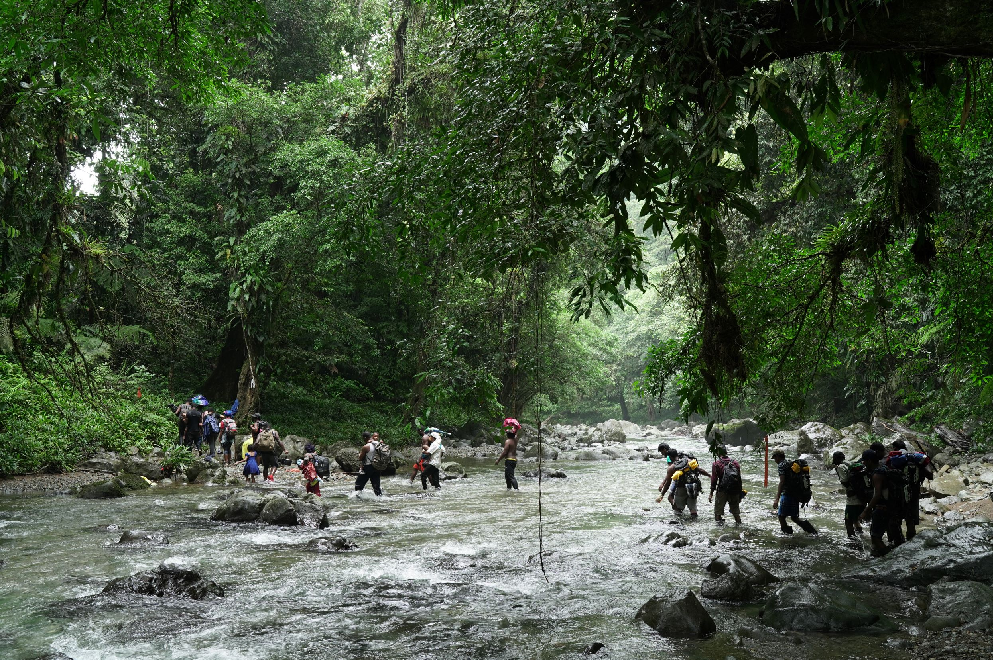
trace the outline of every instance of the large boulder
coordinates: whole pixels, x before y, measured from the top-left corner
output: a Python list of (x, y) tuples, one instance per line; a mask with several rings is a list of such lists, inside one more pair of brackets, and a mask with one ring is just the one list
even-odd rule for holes
[(602, 452), (590, 450), (581, 450), (575, 454), (575, 460), (580, 461), (603, 461), (610, 460), (610, 457)]
[(293, 505), (283, 493), (272, 493), (263, 498), (263, 505), (259, 515), (259, 520), (270, 525), (285, 526), (294, 526), (298, 524), (298, 519), (296, 510)]
[(159, 480), (163, 477), (162, 468), (162, 463), (152, 456), (145, 458), (138, 456), (132, 456), (123, 460), (121, 464), (121, 472), (147, 478), (153, 481)]
[(993, 579), (993, 524), (986, 522), (972, 522), (944, 530), (930, 529), (921, 531), (911, 540), (894, 549), (884, 557), (851, 573), (851, 577), (903, 587), (925, 586), (947, 577), (953, 580), (973, 580), (989, 584)]
[(230, 522), (253, 522), (258, 519), (264, 505), (263, 499), (258, 493), (247, 491), (235, 491), (211, 515), (211, 520)]
[(359, 460), (359, 449), (353, 446), (345, 444), (339, 444), (329, 450), (329, 456), (333, 458), (341, 470), (347, 473), (358, 473), (361, 467)]
[(664, 596), (654, 596), (640, 608), (635, 618), (643, 621), (664, 637), (679, 638), (704, 638), (716, 633), (716, 623), (692, 591), (688, 591), (680, 599), (674, 599), (674, 595)]
[(712, 560), (706, 567), (709, 572), (716, 577), (704, 580), (702, 584), (701, 593), (704, 597), (720, 600), (742, 601), (751, 599), (755, 592), (755, 587), (760, 587), (778, 581), (777, 577), (749, 558), (737, 555), (723, 554)]
[(967, 487), (960, 470), (951, 470), (937, 475), (932, 481), (928, 482), (927, 488), (934, 494), (940, 497), (955, 496), (961, 491)]
[(806, 581), (792, 580), (783, 583), (767, 601), (762, 614), (763, 623), (779, 630), (791, 630), (805, 632), (843, 632), (868, 628), (880, 621), (879, 613), (866, 605), (858, 598), (841, 590)]
[[(963, 581), (959, 582), (940, 582), (930, 585), (930, 602), (926, 612), (930, 622), (936, 618), (957, 620), (959, 625), (971, 630), (987, 630), (993, 627), (993, 588), (975, 581)], [(930, 628), (938, 628), (933, 624)]]
[(128, 491), (125, 483), (121, 479), (116, 478), (85, 485), (80, 488), (79, 497), (85, 499), (107, 499), (124, 497)]
[(301, 498), (297, 498), (290, 500), (291, 503), (296, 512), (297, 524), (301, 526), (322, 529), (328, 527), (329, 521), (326, 510), (315, 494), (308, 494)]
[(163, 597), (188, 598), (199, 601), (209, 596), (224, 596), (224, 590), (214, 582), (205, 578), (197, 571), (189, 568), (162, 563), (156, 570), (137, 573), (131, 576), (116, 579), (107, 584), (103, 590), (103, 594), (130, 594)]
[(727, 423), (715, 425), (711, 432), (711, 437), (715, 437), (719, 434), (720, 440), (724, 445), (731, 446), (760, 445), (764, 440), (765, 433), (753, 419), (733, 419)]
[(78, 465), (77, 469), (83, 471), (105, 472), (110, 473), (117, 473), (121, 469), (123, 461), (115, 452), (109, 452), (101, 451)]
[[(543, 442), (541, 446), (541, 455), (543, 459), (550, 460), (557, 460), (559, 455), (559, 450), (546, 442)], [(539, 447), (537, 443), (534, 443), (528, 446), (524, 454), (524, 458), (537, 458), (539, 454)]]
[(307, 438), (292, 434), (281, 438), (287, 453), (283, 456), (289, 458), (293, 464), (298, 459), (303, 458), (305, 446), (312, 442)]
[(465, 468), (460, 463), (454, 462), (444, 462), (440, 467), (445, 479), (457, 479), (464, 478), (467, 476)]
[(626, 442), (627, 435), (621, 422), (617, 420), (611, 419), (597, 425), (594, 435), (600, 442), (610, 442), (621, 443)]
[(842, 435), (834, 428), (826, 424), (818, 422), (809, 422), (799, 429), (797, 444), (797, 452), (800, 454), (811, 454), (838, 444), (842, 440)]

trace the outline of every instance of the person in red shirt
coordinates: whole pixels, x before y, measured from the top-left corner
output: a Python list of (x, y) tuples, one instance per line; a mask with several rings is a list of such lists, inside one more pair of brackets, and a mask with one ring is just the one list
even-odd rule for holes
[(715, 504), (715, 520), (719, 523), (723, 523), (724, 510), (727, 505), (737, 525), (741, 524), (739, 504), (742, 492), (742, 484), (740, 463), (728, 457), (726, 446), (720, 445), (716, 451), (718, 457), (712, 464), (710, 495), (708, 501), (713, 503), (715, 490), (717, 494), (717, 500)]
[(307, 493), (313, 493), (319, 497), (321, 496), (320, 485), (320, 481), (315, 468), (312, 455), (308, 455), (299, 461), (299, 465), (305, 484)]

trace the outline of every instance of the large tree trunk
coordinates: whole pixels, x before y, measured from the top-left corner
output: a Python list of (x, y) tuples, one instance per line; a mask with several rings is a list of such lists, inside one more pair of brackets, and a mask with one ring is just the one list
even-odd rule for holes
[(201, 392), (211, 401), (222, 401), (229, 406), (239, 394), (239, 385), (246, 358), (244, 333), (240, 320), (235, 320), (230, 326), (223, 346), (218, 356), (215, 367), (201, 388)]

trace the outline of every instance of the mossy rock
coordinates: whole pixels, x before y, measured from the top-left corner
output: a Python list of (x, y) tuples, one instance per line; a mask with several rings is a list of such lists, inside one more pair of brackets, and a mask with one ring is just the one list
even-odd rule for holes
[(110, 480), (98, 482), (86, 485), (81, 488), (79, 493), (79, 497), (85, 499), (106, 499), (123, 497), (127, 494), (127, 490), (123, 481), (119, 478), (115, 478)]
[(119, 473), (117, 478), (123, 483), (125, 488), (132, 491), (137, 491), (147, 489), (151, 486), (142, 476), (123, 472)]

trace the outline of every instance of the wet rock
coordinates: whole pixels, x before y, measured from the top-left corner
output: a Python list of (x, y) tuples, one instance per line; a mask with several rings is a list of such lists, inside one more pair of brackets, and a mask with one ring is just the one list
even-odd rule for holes
[(262, 498), (258, 493), (244, 491), (236, 491), (212, 513), (211, 519), (216, 521), (237, 522), (253, 522), (258, 519), (264, 505)]
[(322, 504), (316, 501), (316, 495), (308, 494), (302, 498), (292, 500), (292, 505), (296, 512), (297, 524), (302, 526), (320, 529), (328, 528), (329, 522), (327, 513)]
[(595, 441), (621, 443), (626, 442), (629, 430), (633, 435), (640, 435), (640, 426), (628, 422), (624, 422), (617, 420), (611, 419), (599, 424), (598, 424), (593, 434)]
[(340, 469), (345, 472), (354, 474), (359, 472), (361, 465), (358, 458), (359, 452), (357, 448), (347, 445), (337, 445), (329, 451), (329, 455), (333, 457)]
[(959, 465), (961, 461), (961, 458), (949, 452), (944, 452), (944, 451), (936, 454), (933, 459), (934, 464), (939, 467), (945, 466), (954, 467)]
[(851, 573), (852, 577), (904, 587), (923, 586), (936, 582), (944, 577), (954, 580), (972, 580), (988, 583), (993, 579), (993, 523), (968, 522), (955, 527), (939, 530), (923, 530), (912, 540), (894, 549), (883, 558)]
[(150, 485), (149, 481), (138, 475), (127, 473), (123, 471), (116, 476), (124, 485), (127, 490), (134, 491), (138, 491), (148, 489)]
[(716, 632), (716, 624), (710, 615), (693, 592), (688, 591), (680, 598), (676, 599), (675, 594), (663, 596), (654, 596), (640, 608), (635, 618), (643, 621), (664, 637), (679, 638), (702, 638), (712, 635)]
[(756, 586), (762, 586), (779, 581), (779, 578), (751, 559), (742, 555), (732, 554), (721, 554), (706, 565), (706, 570), (714, 575), (735, 574), (739, 575), (751, 585)]
[(118, 545), (138, 546), (145, 545), (167, 545), (169, 541), (168, 537), (163, 533), (138, 530), (125, 530), (118, 541)]
[(831, 447), (839, 443), (842, 439), (842, 435), (834, 428), (826, 424), (818, 422), (809, 422), (799, 429), (797, 444), (797, 452), (801, 454), (811, 454), (826, 448)]
[(310, 439), (300, 436), (291, 434), (281, 438), (287, 453), (283, 454), (284, 457), (288, 457), (292, 463), (303, 457), (306, 445), (311, 443)]
[(932, 632), (937, 632), (949, 628), (957, 628), (962, 624), (961, 619), (957, 616), (931, 616), (924, 623), (925, 630)]
[(98, 482), (80, 487), (79, 497), (85, 499), (106, 499), (124, 497), (127, 493), (127, 488), (122, 480), (115, 478), (110, 480)]
[(701, 595), (706, 598), (717, 600), (738, 601), (747, 601), (753, 597), (754, 591), (751, 585), (739, 575), (728, 573), (717, 577), (703, 580), (701, 587)]
[(930, 630), (934, 630), (933, 624), (929, 624), (933, 618), (944, 619), (954, 618), (958, 620), (960, 625), (970, 630), (986, 630), (993, 627), (993, 588), (976, 581), (962, 581), (960, 582), (938, 582), (930, 586), (930, 603), (927, 610), (928, 620), (924, 626)]
[(458, 479), (466, 477), (466, 470), (460, 463), (454, 462), (445, 462), (440, 467), (445, 479)]
[(263, 500), (263, 505), (259, 515), (259, 520), (270, 525), (285, 526), (294, 526), (298, 524), (298, 519), (296, 511), (293, 505), (283, 493), (273, 493), (266, 496)]
[(763, 623), (777, 629), (807, 632), (839, 632), (859, 630), (876, 624), (880, 619), (879, 613), (867, 606), (854, 596), (843, 591), (814, 583), (792, 580), (783, 583), (767, 601), (762, 615)]
[(599, 642), (595, 642), (584, 649), (584, 654), (591, 655), (597, 654), (601, 650), (606, 647), (603, 643)]
[(156, 570), (138, 573), (128, 577), (115, 579), (106, 585), (102, 593), (107, 594), (130, 594), (163, 597), (188, 598), (199, 601), (209, 596), (224, 596), (223, 589), (213, 581), (203, 577), (199, 572), (194, 569), (162, 563)]
[(318, 552), (325, 553), (334, 553), (356, 549), (358, 547), (348, 539), (344, 537), (337, 537), (333, 538), (320, 538), (311, 540), (308, 544), (308, 549)]
[[(565, 472), (561, 470), (552, 470), (545, 468), (541, 468), (541, 474), (542, 478), (566, 478), (567, 476)], [(537, 478), (539, 473), (538, 470), (529, 470), (524, 472), (523, 471), (523, 476), (530, 478)]]

